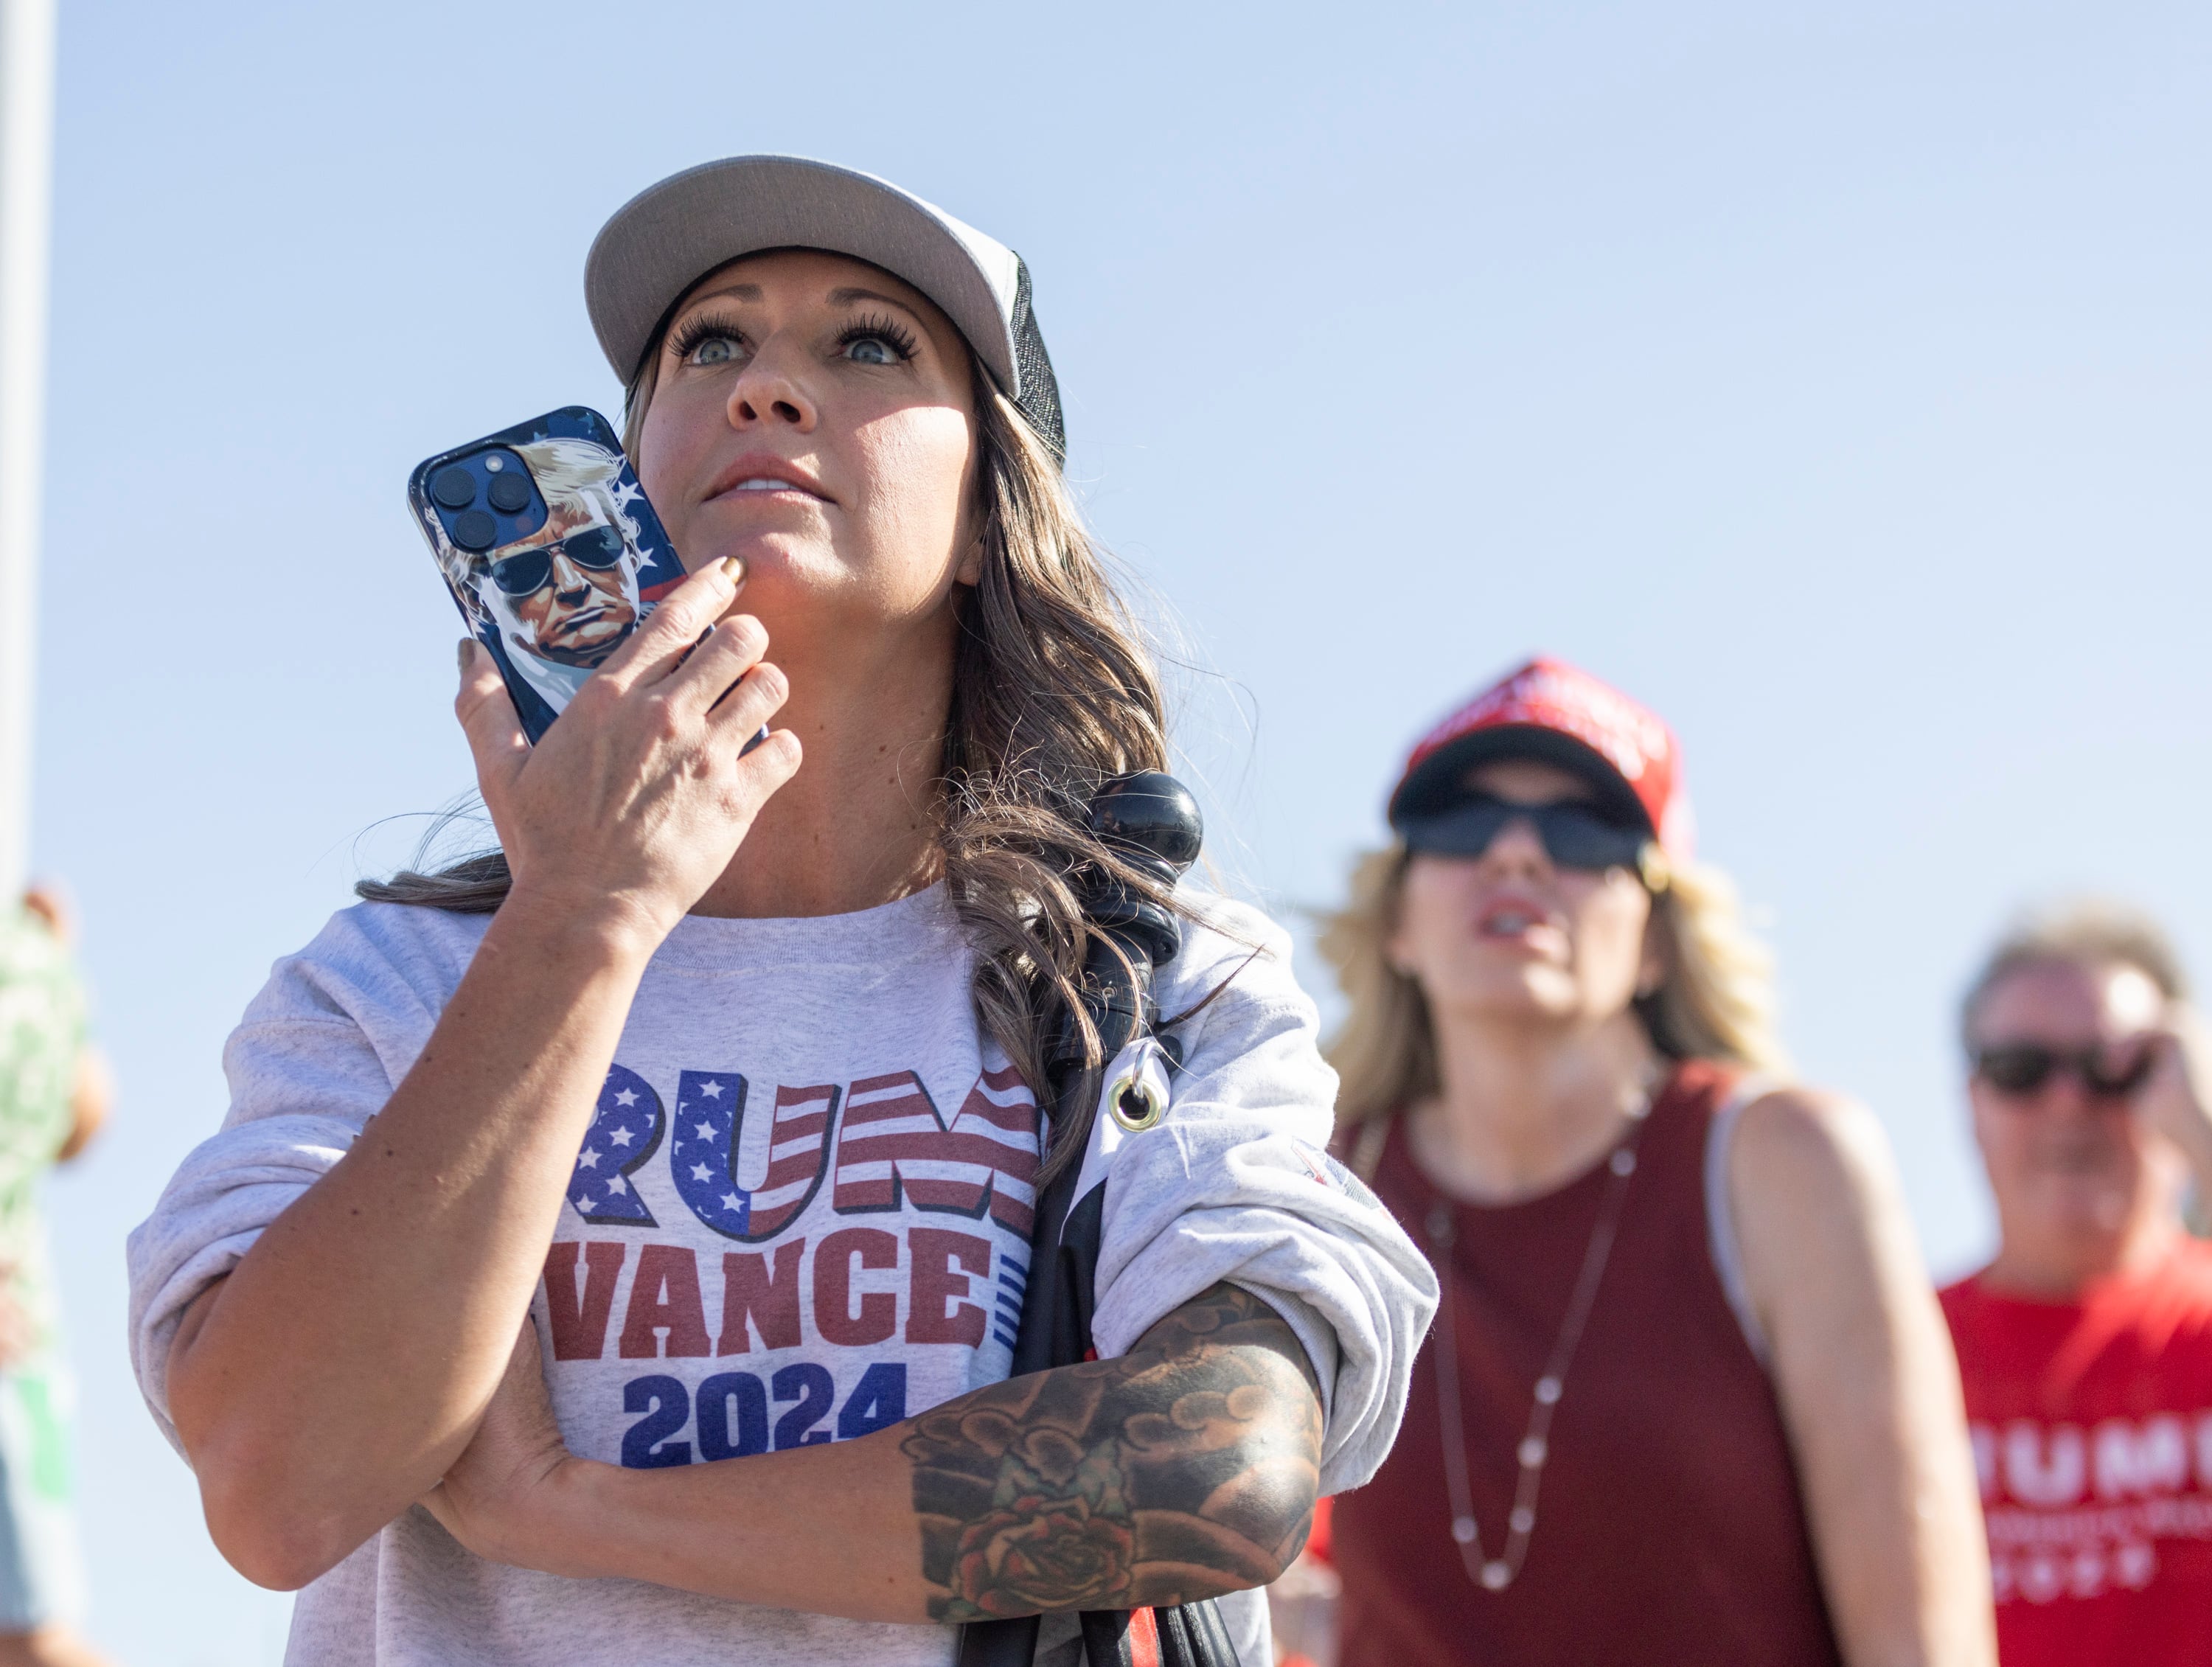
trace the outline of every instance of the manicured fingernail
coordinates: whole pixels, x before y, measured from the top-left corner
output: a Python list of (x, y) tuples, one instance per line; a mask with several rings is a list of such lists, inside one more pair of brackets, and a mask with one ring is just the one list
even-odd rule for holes
[(744, 572), (744, 563), (741, 558), (733, 556), (722, 558), (720, 565), (726, 575), (733, 584), (742, 582)]
[(475, 646), (474, 638), (465, 637), (459, 641), (457, 646), (458, 670), (465, 676), (469, 672), (471, 667)]

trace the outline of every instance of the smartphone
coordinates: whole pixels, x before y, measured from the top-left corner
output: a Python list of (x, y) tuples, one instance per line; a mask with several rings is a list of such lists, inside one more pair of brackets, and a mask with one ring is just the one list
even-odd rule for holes
[(593, 410), (571, 405), (428, 458), (412, 472), (408, 486), (409, 502), (470, 631), (495, 658), (526, 735), (535, 744), (592, 673), (636, 630), (660, 599), (684, 578), (684, 570), (606, 419)]

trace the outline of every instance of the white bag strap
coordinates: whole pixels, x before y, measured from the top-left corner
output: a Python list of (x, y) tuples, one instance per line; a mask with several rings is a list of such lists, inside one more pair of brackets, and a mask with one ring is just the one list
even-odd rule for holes
[(1780, 1079), (1762, 1074), (1748, 1074), (1738, 1080), (1710, 1122), (1704, 1156), (1704, 1187), (1710, 1257), (1725, 1297), (1753, 1354), (1762, 1366), (1771, 1368), (1770, 1345), (1752, 1303), (1745, 1275), (1729, 1183), (1729, 1155), (1735, 1128), (1745, 1108), (1785, 1085)]

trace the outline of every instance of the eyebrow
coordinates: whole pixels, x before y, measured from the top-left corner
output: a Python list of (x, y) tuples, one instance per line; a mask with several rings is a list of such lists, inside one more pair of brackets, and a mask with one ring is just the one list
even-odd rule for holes
[(847, 285), (840, 289), (832, 289), (829, 297), (842, 308), (856, 301), (879, 301), (889, 307), (897, 307), (902, 312), (914, 312), (914, 308), (896, 296), (888, 296), (880, 289), (861, 289), (854, 285)]
[(702, 293), (693, 298), (690, 306), (711, 299), (725, 297), (757, 302), (763, 298), (763, 290), (757, 283), (738, 283), (722, 286)]
[(861, 289), (855, 284), (830, 292), (830, 300), (843, 307), (858, 301), (878, 301), (888, 307), (896, 307), (916, 323), (927, 323), (921, 309), (908, 301), (900, 301), (897, 296), (889, 296), (881, 289)]
[[(919, 313), (911, 304), (890, 295), (859, 286), (843, 286), (828, 291), (827, 299), (834, 305), (848, 305), (858, 301), (872, 301), (896, 307), (919, 318)], [(725, 297), (755, 302), (763, 300), (763, 293), (760, 284), (738, 282), (704, 292), (694, 299), (693, 304), (708, 300)]]

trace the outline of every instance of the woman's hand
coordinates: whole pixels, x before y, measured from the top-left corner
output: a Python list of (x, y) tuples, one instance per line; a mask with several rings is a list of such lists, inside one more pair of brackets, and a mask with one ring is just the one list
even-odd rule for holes
[(687, 579), (585, 685), (536, 747), (526, 740), (493, 658), (471, 640), (462, 646), (462, 686), (455, 706), (477, 763), (480, 788), (514, 876), (514, 897), (540, 901), (572, 919), (603, 917), (656, 945), (726, 867), (765, 800), (798, 770), (801, 751), (794, 735), (778, 730), (748, 754), (744, 745), (782, 704), (788, 690), (780, 670), (763, 660), (768, 637), (757, 618), (728, 613), (742, 578), (738, 563), (720, 561)]
[(586, 1463), (569, 1453), (552, 1412), (535, 1326), (526, 1323), (522, 1328), (504, 1375), (468, 1445), (422, 1503), (457, 1540), (476, 1554), (507, 1564), (581, 1577), (593, 1571), (562, 1567), (562, 1548), (572, 1538), (562, 1528), (563, 1474)]

